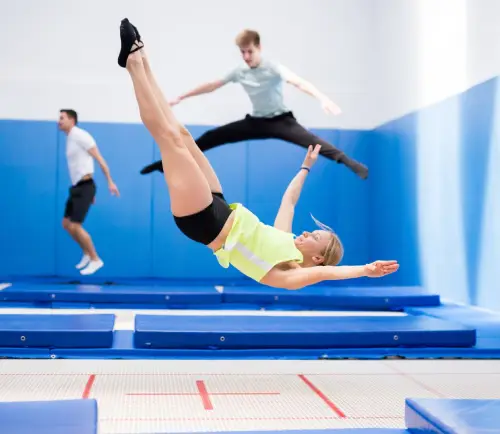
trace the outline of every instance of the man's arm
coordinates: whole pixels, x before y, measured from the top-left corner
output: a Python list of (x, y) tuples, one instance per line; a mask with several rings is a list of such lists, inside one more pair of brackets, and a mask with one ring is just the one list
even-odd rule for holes
[(170, 102), (170, 105), (175, 105), (179, 103), (183, 100), (187, 98), (195, 96), (212, 92), (231, 82), (236, 82), (237, 80), (239, 68), (236, 68), (228, 73), (226, 76), (221, 79), (205, 83), (184, 94), (181, 95), (174, 100)]
[(105, 160), (102, 156), (97, 146), (94, 146), (88, 149), (88, 153), (97, 161), (101, 169), (107, 180), (109, 189), (112, 194), (119, 196), (119, 192), (111, 176), (109, 168)]
[(312, 96), (320, 101), (325, 111), (329, 112), (336, 115), (341, 113), (341, 109), (329, 98), (324, 94), (317, 89), (312, 83), (299, 76), (284, 66), (280, 65), (279, 67), (281, 75), (286, 82), (294, 86), (308, 95)]
[(170, 104), (173, 105), (177, 104), (183, 100), (187, 98), (203, 94), (212, 92), (218, 89), (226, 84), (226, 81), (222, 80), (215, 80), (217, 81), (208, 82), (201, 85), (186, 93), (181, 95), (171, 102)]

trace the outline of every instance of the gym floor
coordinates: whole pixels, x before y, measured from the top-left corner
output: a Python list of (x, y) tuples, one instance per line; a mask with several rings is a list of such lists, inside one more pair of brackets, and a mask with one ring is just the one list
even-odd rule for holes
[[(0, 401), (52, 401), (78, 399), (96, 399), (98, 403), (99, 433), (160, 433), (330, 429), (335, 428), (405, 428), (405, 399), (410, 398), (465, 398), (500, 399), (500, 360), (484, 360), (497, 357), (500, 351), (498, 315), (487, 311), (447, 304), (436, 307), (408, 308), (403, 311), (263, 310), (257, 307), (245, 309), (214, 301), (214, 309), (164, 309), (152, 308), (132, 309), (111, 307), (124, 295), (145, 290), (138, 287), (91, 288), (84, 286), (59, 287), (51, 285), (25, 285), (16, 283), (1, 290), (4, 301), (0, 310), (0, 318), (12, 318), (3, 322), (6, 331), (18, 327), (20, 317), (26, 316), (34, 318), (26, 330), (28, 342), (42, 329), (40, 315), (67, 315), (77, 325), (71, 343), (77, 345), (88, 324), (79, 315), (115, 314), (113, 348), (83, 350), (39, 349), (32, 345), (28, 348), (3, 348), (3, 357), (34, 357), (34, 359), (0, 359)], [(236, 357), (231, 353), (208, 349), (198, 356), (181, 352), (156, 352), (151, 349), (134, 349), (132, 339), (136, 325), (134, 316), (143, 314), (174, 318), (170, 326), (158, 329), (167, 334), (197, 318), (214, 316), (255, 317), (260, 324), (268, 323), (264, 317), (295, 317), (306, 324), (313, 317), (325, 318), (320, 323), (328, 327), (330, 317), (339, 317), (341, 326), (350, 325), (349, 316), (364, 321), (369, 317), (376, 323), (386, 323), (392, 319), (444, 317), (456, 328), (462, 324), (477, 324), (479, 342), (471, 348), (415, 348), (408, 359), (384, 358), (383, 349), (367, 348), (363, 351), (330, 352), (334, 359), (325, 360), (322, 351), (305, 355), (284, 350), (263, 361), (243, 349)], [(358, 290), (359, 303), (376, 303), (379, 296), (393, 303), (396, 291), (382, 288), (364, 295)], [(176, 297), (190, 289), (159, 288), (143, 297)], [(425, 327), (409, 330), (423, 342), (430, 337)], [(108, 305), (71, 300), (77, 298), (113, 299)], [(336, 294), (353, 296), (353, 290), (337, 289)], [(288, 330), (274, 330), (288, 339)], [(408, 349), (403, 346), (394, 352), (404, 354)], [(260, 297), (259, 293), (250, 291), (248, 297)], [(427, 295), (416, 295), (408, 304)], [(462, 360), (457, 357), (472, 357), (480, 360)], [(305, 332), (296, 339), (310, 339)], [(193, 300), (200, 295), (191, 288)], [(214, 290), (213, 298), (218, 300), (220, 294)], [(445, 339), (452, 343), (454, 332)], [(44, 300), (46, 307), (41, 309), (39, 300)], [(186, 339), (193, 335), (186, 331)]]
[(349, 360), (308, 361), (176, 360), (5, 360), (0, 362), (0, 400), (50, 400), (84, 398), (98, 399), (100, 429), (101, 433), (142, 433), (306, 429), (379, 427), (392, 428), (404, 428), (404, 401), (406, 397), (425, 398), (500, 398), (500, 361), (390, 360), (381, 361)]

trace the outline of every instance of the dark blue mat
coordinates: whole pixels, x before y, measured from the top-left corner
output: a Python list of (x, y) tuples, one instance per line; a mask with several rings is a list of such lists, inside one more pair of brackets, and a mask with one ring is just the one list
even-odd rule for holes
[[(333, 429), (311, 430), (291, 430), (269, 431), (238, 431), (228, 432), (230, 431), (217, 432), (217, 434), (280, 434), (325, 434), (329, 433), (336, 434), (411, 434), (408, 430), (402, 429), (378, 428), (350, 428), (346, 429)], [(215, 432), (205, 433), (208, 434), (215, 434)]]
[(451, 321), (467, 326), (472, 326), (476, 328), (478, 337), (485, 338), (500, 338), (500, 314), (476, 308), (454, 304), (446, 304), (438, 308), (411, 308), (405, 309), (406, 312), (416, 316), (426, 316)]
[(80, 303), (85, 307), (103, 307), (126, 308), (146, 307), (167, 308), (204, 308), (227, 309), (245, 308), (329, 310), (333, 309), (370, 310), (401, 310), (406, 307), (439, 306), (441, 300), (437, 294), (430, 294), (418, 287), (368, 287), (351, 288), (319, 286), (307, 288), (299, 291), (272, 289), (262, 286), (246, 286), (224, 287), (223, 292), (218, 292), (214, 286), (206, 285), (195, 286), (177, 285), (160, 286), (146, 285), (103, 285), (81, 284), (77, 285), (50, 283), (39, 284), (27, 282), (14, 282), (13, 285), (0, 292), (0, 301), (7, 303), (31, 303), (38, 307), (59, 307), (67, 303)]
[(134, 341), (136, 348), (234, 349), (295, 348), (345, 348), (418, 346), (433, 347), (467, 347), (475, 344), (475, 329), (432, 318), (406, 316), (384, 317), (325, 317), (247, 316), (170, 316), (136, 315)]
[(78, 302), (91, 304), (98, 303), (130, 304), (135, 306), (143, 304), (152, 304), (162, 308), (173, 306), (181, 307), (195, 305), (219, 305), (221, 301), (221, 294), (216, 291), (214, 287), (205, 286), (193, 287), (118, 286), (84, 285), (74, 285), (64, 284), (58, 285), (48, 284), (13, 283), (13, 285), (0, 292), (0, 300), (7, 302), (24, 302), (45, 303)]
[(405, 418), (406, 426), (411, 430), (422, 432), (441, 434), (463, 434), (467, 433), (482, 434), (500, 432), (500, 400), (446, 399), (407, 399), (405, 409)]
[(233, 304), (254, 304), (264, 307), (271, 305), (299, 305), (305, 308), (320, 309), (393, 310), (399, 310), (406, 307), (431, 306), (440, 306), (440, 296), (426, 291), (419, 287), (382, 287), (378, 288), (354, 287), (315, 287), (305, 288), (299, 291), (292, 291), (269, 288), (264, 286), (250, 287), (225, 287), (222, 295), (223, 302)]
[(182, 359), (191, 360), (195, 359), (244, 360), (307, 360), (330, 359), (354, 359), (375, 360), (387, 358), (424, 359), (458, 358), (471, 359), (489, 359), (500, 358), (500, 338), (493, 342), (486, 342), (479, 340), (476, 346), (468, 348), (407, 348), (403, 347), (381, 348), (357, 348), (279, 349), (169, 349), (135, 348), (134, 343), (134, 332), (121, 330), (114, 332), (113, 348), (61, 348), (47, 349), (25, 348), (0, 348), (0, 357), (15, 358), (32, 358), (105, 359)]
[(42, 401), (38, 402), (0, 402), (0, 433), (5, 434), (96, 434), (98, 431), (98, 410), (97, 401), (93, 399), (83, 399), (79, 400)]
[(29, 315), (8, 314), (0, 316), (0, 347), (77, 348), (110, 348), (113, 343), (113, 331), (115, 316), (111, 314), (101, 315), (93, 314), (71, 315)]

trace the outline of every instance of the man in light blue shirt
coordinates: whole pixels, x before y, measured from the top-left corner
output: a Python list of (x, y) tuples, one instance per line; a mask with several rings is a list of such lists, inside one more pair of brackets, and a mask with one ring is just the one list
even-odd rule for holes
[[(282, 65), (263, 58), (261, 54), (260, 35), (255, 30), (245, 30), (236, 37), (236, 43), (246, 64), (238, 67), (221, 79), (203, 84), (170, 102), (171, 106), (177, 104), (186, 98), (212, 92), (231, 82), (241, 84), (251, 100), (253, 108), (252, 114), (240, 120), (209, 130), (196, 140), (198, 147), (204, 152), (220, 145), (248, 140), (267, 139), (273, 138), (283, 140), (306, 148), (310, 145), (321, 144), (320, 155), (343, 164), (363, 179), (368, 178), (368, 170), (366, 166), (354, 160), (333, 145), (317, 136), (299, 124), (292, 113), (285, 105), (283, 95), (283, 84), (288, 83), (319, 100), (325, 112), (336, 115), (341, 112), (340, 108), (311, 84)], [(143, 168), (140, 173), (145, 174), (158, 170), (163, 172), (161, 160)]]

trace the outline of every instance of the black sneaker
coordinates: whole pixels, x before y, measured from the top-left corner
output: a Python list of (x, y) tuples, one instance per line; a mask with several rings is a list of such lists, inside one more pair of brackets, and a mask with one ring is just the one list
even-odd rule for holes
[(138, 41), (138, 37), (133, 25), (129, 22), (130, 21), (126, 18), (121, 21), (120, 30), (121, 47), (120, 52), (118, 58), (118, 62), (119, 66), (125, 68), (127, 61), (129, 55), (134, 52), (140, 50), (143, 46), (142, 44), (134, 49), (132, 50), (133, 45), (137, 45), (135, 41)]
[(161, 160), (158, 161), (153, 163), (149, 165), (144, 167), (140, 172), (143, 175), (151, 173), (155, 171), (158, 171), (162, 173), (164, 172), (162, 162)]

